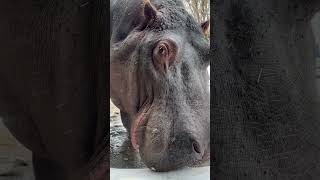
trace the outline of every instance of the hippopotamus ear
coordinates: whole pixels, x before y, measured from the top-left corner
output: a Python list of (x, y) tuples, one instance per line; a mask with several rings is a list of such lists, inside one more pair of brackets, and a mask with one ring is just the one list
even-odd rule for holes
[(151, 1), (146, 1), (144, 5), (143, 12), (144, 10), (143, 16), (144, 14), (144, 19), (143, 21), (138, 28), (138, 29), (142, 30), (146, 28), (149, 23), (156, 18), (157, 14), (157, 9), (149, 2)]
[(155, 18), (157, 13), (157, 11), (155, 7), (149, 2), (151, 1), (146, 1), (144, 9), (144, 14), (146, 18)]
[(210, 20), (208, 20), (206, 21), (201, 23), (201, 27), (202, 29), (204, 34), (207, 35), (209, 34), (209, 30)]

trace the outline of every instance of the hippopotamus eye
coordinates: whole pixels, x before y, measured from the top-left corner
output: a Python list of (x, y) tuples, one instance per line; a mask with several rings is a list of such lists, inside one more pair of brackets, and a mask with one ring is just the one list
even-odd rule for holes
[(168, 51), (166, 46), (162, 44), (160, 45), (159, 46), (159, 54), (163, 56), (165, 56), (167, 54), (167, 50)]
[(170, 40), (163, 40), (159, 42), (158, 42), (156, 46), (153, 50), (153, 62), (156, 69), (162, 71), (162, 72), (166, 72), (175, 59), (177, 48), (176, 44)]
[(170, 45), (166, 42), (159, 42), (156, 47), (153, 51), (153, 58), (157, 60), (159, 60), (159, 62), (161, 62), (167, 60), (169, 55), (170, 55)]

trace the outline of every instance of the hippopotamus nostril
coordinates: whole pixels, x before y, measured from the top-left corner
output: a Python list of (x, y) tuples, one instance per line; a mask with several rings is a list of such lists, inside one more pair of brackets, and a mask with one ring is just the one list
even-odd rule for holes
[(204, 150), (205, 148), (200, 144), (202, 143), (194, 139), (191, 139), (191, 146), (193, 159), (194, 158), (198, 160), (203, 160), (205, 152)]
[(176, 158), (177, 157), (180, 157), (186, 160), (188, 159), (190, 160), (194, 159), (199, 160), (201, 160), (204, 154), (204, 149), (201, 144), (201, 142), (197, 140), (194, 136), (188, 133), (182, 133), (177, 135), (170, 140), (170, 146), (171, 154), (174, 154)]
[(194, 141), (192, 144), (192, 147), (194, 151), (195, 152), (199, 154), (201, 154), (201, 148), (198, 142)]

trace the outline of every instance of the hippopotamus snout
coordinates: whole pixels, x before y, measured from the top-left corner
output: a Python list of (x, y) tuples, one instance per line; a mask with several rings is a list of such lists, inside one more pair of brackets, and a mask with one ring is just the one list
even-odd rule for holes
[[(208, 159), (210, 151), (210, 137), (209, 139), (210, 129), (208, 125), (210, 120), (209, 109), (208, 111), (209, 106), (207, 102), (199, 99), (189, 104), (179, 105), (179, 101), (174, 100), (173, 102), (163, 104), (159, 102), (167, 102), (171, 100), (166, 99), (166, 101), (160, 100), (155, 100), (151, 108), (145, 115), (146, 117), (145, 124), (141, 125), (140, 133), (137, 136), (139, 146), (138, 147), (141, 157), (148, 167), (156, 171), (167, 171), (177, 169), (186, 166), (192, 166), (200, 164)], [(202, 96), (200, 97), (204, 98), (206, 97)]]
[(169, 139), (168, 146), (159, 147), (156, 152), (147, 151), (143, 151), (141, 154), (147, 166), (155, 171), (167, 171), (177, 169), (182, 167), (188, 164), (199, 164), (196, 162), (200, 162), (206, 160), (207, 156), (207, 150), (209, 143), (202, 140), (189, 132), (183, 132)]

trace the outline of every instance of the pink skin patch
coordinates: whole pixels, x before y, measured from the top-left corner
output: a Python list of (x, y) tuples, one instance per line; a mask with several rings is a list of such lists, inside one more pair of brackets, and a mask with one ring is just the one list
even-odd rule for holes
[(131, 127), (131, 141), (133, 148), (137, 151), (139, 150), (139, 146), (137, 138), (137, 130), (142, 121), (143, 121), (144, 117), (143, 113), (140, 113), (137, 118), (133, 121), (133, 123)]
[(139, 129), (140, 131), (142, 130), (138, 128), (142, 127), (146, 122), (146, 120), (145, 116), (149, 110), (150, 106), (148, 104), (147, 107), (143, 107), (141, 112), (139, 112), (137, 116), (134, 120), (131, 127), (131, 141), (133, 148), (137, 151), (139, 151), (139, 146), (138, 137), (138, 133)]

